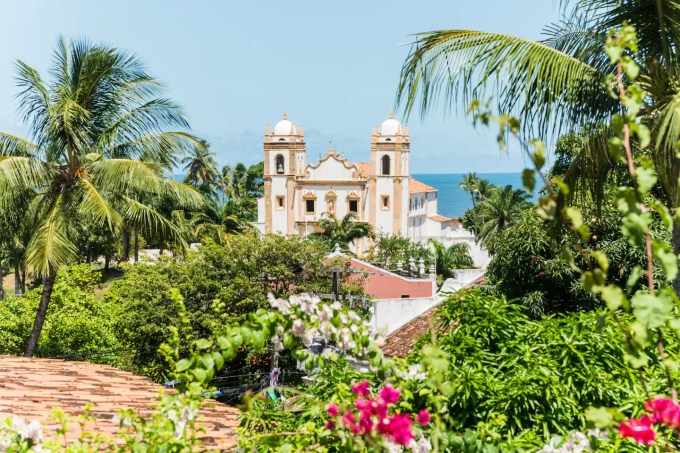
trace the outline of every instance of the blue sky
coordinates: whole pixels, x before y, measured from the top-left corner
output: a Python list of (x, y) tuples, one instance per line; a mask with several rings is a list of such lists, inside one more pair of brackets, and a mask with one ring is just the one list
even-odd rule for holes
[[(304, 125), (310, 161), (328, 149), (328, 141), (333, 139), (335, 149), (358, 161), (368, 158), (371, 128), (385, 119), (392, 105), (401, 65), (408, 52), (409, 35), (417, 32), (456, 28), (503, 32), (537, 40), (544, 25), (559, 18), (555, 1), (543, 0), (354, 1), (317, 1), (119, 0), (114, 1), (70, 0), (0, 0), (0, 16), (4, 19), (0, 32), (0, 128), (16, 133), (25, 132), (16, 112), (13, 62), (19, 58), (42, 71), (47, 68), (58, 36), (83, 37), (138, 53), (151, 72), (167, 84), (170, 96), (186, 109), (194, 132), (210, 141), (220, 164), (253, 163), (261, 160), (263, 125), (277, 121), (285, 107), (292, 122)], [(510, 172), (522, 170), (525, 162), (519, 149), (511, 149), (507, 155), (498, 151), (493, 131), (475, 130), (465, 116), (434, 111), (424, 122), (414, 116), (410, 121), (412, 173)]]

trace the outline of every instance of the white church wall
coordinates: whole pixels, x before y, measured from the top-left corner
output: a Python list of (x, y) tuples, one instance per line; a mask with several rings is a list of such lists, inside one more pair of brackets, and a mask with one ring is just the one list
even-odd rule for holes
[(330, 157), (320, 163), (317, 168), (309, 166), (307, 170), (310, 173), (309, 180), (328, 181), (350, 181), (354, 179), (353, 175), (355, 171), (354, 167), (347, 168), (344, 163), (332, 157)]
[[(288, 223), (287, 218), (290, 210), (290, 204), (291, 200), (289, 200), (287, 194), (286, 181), (286, 177), (272, 177), (271, 191), (272, 195), (271, 205), (272, 207), (272, 232), (285, 234), (292, 233), (287, 230)], [(284, 196), (284, 209), (278, 209), (277, 207), (276, 200), (277, 196)]]
[[(382, 177), (378, 176), (376, 183), (376, 197), (375, 206), (377, 211), (376, 216), (376, 230), (380, 230), (385, 234), (393, 234), (393, 220), (394, 194), (393, 179), (389, 177)], [(389, 209), (383, 209), (382, 202), (384, 196), (389, 196)]]
[(427, 298), (407, 298), (391, 299), (373, 300), (373, 310), (370, 322), (376, 330), (388, 335), (397, 330), (397, 329), (441, 302), (441, 298), (438, 296)]
[(426, 211), (428, 216), (438, 215), (437, 196), (437, 192), (427, 192), (426, 195)]

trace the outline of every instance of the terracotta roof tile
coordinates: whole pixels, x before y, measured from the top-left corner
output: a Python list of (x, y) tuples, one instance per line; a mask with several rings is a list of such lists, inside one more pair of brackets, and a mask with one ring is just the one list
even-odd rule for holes
[[(91, 413), (96, 419), (96, 430), (104, 434), (113, 435), (118, 431), (118, 424), (112, 420), (121, 408), (130, 408), (147, 417), (153, 413), (159, 391), (162, 387), (145, 378), (104, 365), (81, 362), (70, 362), (52, 359), (36, 359), (0, 355), (0, 419), (16, 416), (29, 420), (40, 420), (45, 428), (45, 438), (56, 438), (56, 424), (48, 418), (51, 410), (56, 407), (71, 415), (81, 415), (85, 405), (91, 403), (95, 405)], [(207, 447), (229, 448), (235, 445), (238, 410), (224, 404), (207, 400), (201, 411), (200, 423), (206, 432), (197, 434)], [(75, 424), (67, 435), (78, 438), (80, 430)]]
[(358, 168), (360, 176), (365, 178), (370, 176), (371, 172), (371, 163), (369, 162), (359, 162), (354, 165)]
[(438, 222), (447, 222), (455, 219), (448, 217), (447, 217), (437, 214), (438, 215), (429, 216), (428, 218)]
[(438, 192), (436, 191), (438, 190), (417, 180), (411, 178), (409, 184), (409, 193), (413, 194), (418, 193)]

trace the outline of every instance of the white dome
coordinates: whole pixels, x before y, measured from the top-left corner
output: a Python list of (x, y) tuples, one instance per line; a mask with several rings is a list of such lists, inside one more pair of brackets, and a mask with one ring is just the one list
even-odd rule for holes
[(295, 127), (293, 123), (287, 119), (287, 115), (285, 111), (284, 111), (282, 120), (276, 123), (274, 127), (274, 135), (294, 135), (297, 133)]
[(392, 112), (390, 112), (389, 118), (381, 123), (380, 130), (380, 135), (397, 135), (401, 133), (401, 123), (393, 118)]

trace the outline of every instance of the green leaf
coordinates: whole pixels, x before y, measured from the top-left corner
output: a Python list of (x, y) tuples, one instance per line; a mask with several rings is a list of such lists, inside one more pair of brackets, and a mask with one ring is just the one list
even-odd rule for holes
[(619, 411), (613, 408), (601, 407), (589, 407), (584, 414), (586, 419), (593, 427), (601, 429), (609, 429), (615, 426), (617, 420), (621, 420), (623, 417)]
[(638, 189), (642, 194), (646, 194), (653, 188), (656, 183), (658, 179), (654, 170), (652, 167), (644, 168), (646, 167), (637, 167), (635, 171), (636, 173), (636, 178), (638, 185)]
[(632, 297), (632, 304), (635, 316), (647, 329), (655, 329), (664, 325), (672, 312), (673, 306), (672, 302), (665, 294), (657, 292), (653, 294), (638, 292)]
[(524, 169), (522, 173), (522, 178), (523, 184), (527, 191), (532, 192), (534, 192), (533, 191), (535, 187), (535, 174), (534, 170), (530, 169)]
[(626, 297), (623, 291), (617, 286), (611, 285), (607, 285), (601, 289), (600, 293), (608, 308), (613, 311), (623, 306), (624, 307), (628, 306), (628, 302)]
[(202, 350), (208, 349), (208, 348), (212, 347), (213, 343), (211, 340), (207, 339), (199, 339), (195, 342), (197, 349)]
[(184, 358), (184, 359), (179, 360), (176, 365), (176, 371), (181, 373), (185, 371), (191, 367), (194, 363), (194, 359), (188, 359)]

